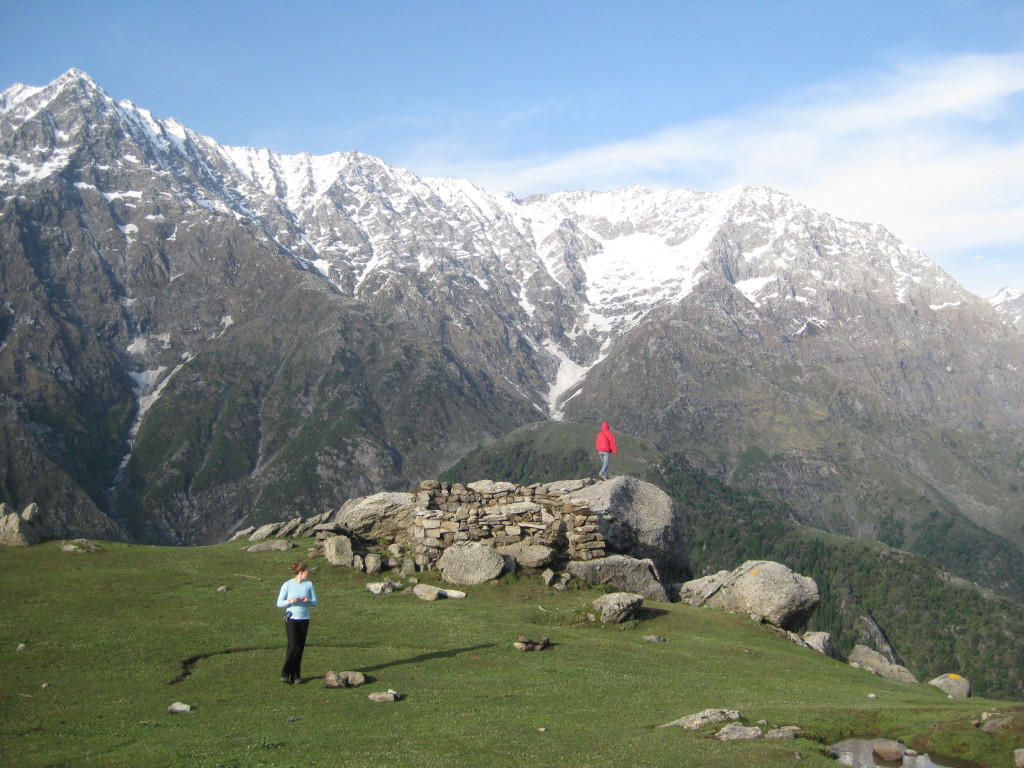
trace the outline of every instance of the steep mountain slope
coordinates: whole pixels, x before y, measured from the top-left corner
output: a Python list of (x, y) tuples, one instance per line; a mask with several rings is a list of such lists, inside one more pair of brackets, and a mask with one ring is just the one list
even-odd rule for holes
[(1024, 291), (1003, 288), (989, 299), (989, 303), (999, 312), (1005, 316), (1019, 329), (1024, 327)]
[(807, 518), (840, 532), (885, 538), (949, 557), (960, 543), (936, 542), (934, 518), (962, 520), (1024, 546), (1023, 344), (1020, 332), (927, 260), (878, 226), (850, 223), (807, 208), (775, 190), (568, 192), (519, 200), (460, 180), (421, 178), (354, 151), (321, 157), (228, 147), (110, 96), (74, 69), (45, 88), (13, 87), (0, 95), (0, 292), (0, 379), (2, 383), (3, 499), (18, 506), (33, 500), (54, 511), (57, 532), (114, 535), (119, 527), (141, 541), (213, 541), (238, 523), (318, 510), (372, 490), (404, 487), (519, 425), (550, 417), (612, 425), (686, 455), (720, 477), (785, 498)]

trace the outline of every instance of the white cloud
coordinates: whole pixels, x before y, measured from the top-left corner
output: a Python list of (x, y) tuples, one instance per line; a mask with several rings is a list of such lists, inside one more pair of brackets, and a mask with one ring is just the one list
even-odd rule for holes
[[(768, 106), (662, 130), (628, 141), (586, 148), (556, 156), (493, 163), (447, 164), (442, 175), (466, 176), (486, 187), (524, 193), (582, 188), (603, 189), (634, 184), (716, 190), (737, 184), (768, 185), (790, 192), (804, 202), (844, 218), (882, 223), (906, 242), (924, 250), (975, 291), (984, 292), (989, 286), (973, 285), (950, 266), (959, 253), (1015, 252), (1024, 257), (1024, 54), (960, 56), (916, 62), (837, 83), (828, 83)], [(1024, 288), (1023, 263), (1015, 280)]]

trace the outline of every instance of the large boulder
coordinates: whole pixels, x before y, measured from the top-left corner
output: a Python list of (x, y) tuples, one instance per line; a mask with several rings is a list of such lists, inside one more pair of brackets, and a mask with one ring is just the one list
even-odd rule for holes
[(760, 615), (766, 621), (785, 630), (795, 630), (805, 623), (819, 602), (818, 588), (814, 580), (796, 573), (782, 564), (770, 561), (748, 561), (730, 573), (723, 572), (684, 584), (680, 590), (680, 599), (687, 604), (717, 608), (733, 613)]
[(333, 566), (339, 566), (350, 567), (353, 565), (354, 557), (352, 541), (348, 536), (340, 535), (336, 535), (324, 540), (321, 545), (325, 559)]
[(958, 674), (952, 673), (948, 673), (928, 681), (928, 684), (939, 688), (952, 698), (967, 698), (971, 696), (971, 685), (968, 679)]
[(653, 559), (659, 572), (671, 579), (685, 578), (691, 574), (683, 540), (672, 506), (671, 498), (662, 490), (653, 485), (629, 476), (621, 476), (608, 481), (587, 486), (564, 497), (566, 501), (592, 510), (598, 517), (599, 529), (607, 544), (609, 552), (627, 555), (639, 559)]
[(411, 530), (416, 504), (416, 497), (410, 493), (384, 492), (369, 496), (349, 500), (335, 513), (334, 521), (342, 525), (354, 534), (368, 541), (384, 541), (390, 543), (398, 543), (408, 547), (413, 546)]
[(541, 568), (551, 563), (555, 557), (555, 550), (545, 545), (520, 543), (498, 546), (497, 550), (500, 554), (512, 557), (520, 567), (533, 569)]
[(863, 645), (857, 644), (847, 659), (850, 663), (877, 674), (885, 679), (892, 681), (910, 683), (918, 683), (917, 678), (908, 670), (902, 666), (891, 662), (880, 653)]
[(643, 597), (637, 594), (626, 592), (617, 592), (604, 595), (593, 601), (593, 605), (601, 613), (601, 622), (621, 624), (630, 618), (642, 607)]
[(42, 519), (42, 513), (39, 507), (34, 503), (28, 505), (20, 514), (8, 508), (6, 504), (0, 503), (0, 545), (15, 546), (30, 546), (41, 542), (49, 533), (47, 527)]
[(834, 659), (839, 660), (841, 659), (833, 644), (831, 634), (827, 632), (819, 631), (813, 632), (805, 632), (802, 636), (802, 640), (808, 647)]
[(498, 578), (504, 570), (505, 560), (494, 548), (480, 542), (458, 542), (445, 550), (436, 563), (444, 581), (455, 584), (468, 585), (478, 584)]
[(568, 573), (591, 585), (606, 584), (623, 591), (636, 593), (649, 600), (668, 602), (669, 596), (659, 577), (656, 567), (651, 560), (642, 560), (623, 555), (611, 555), (606, 557), (585, 561), (570, 561), (567, 566)]

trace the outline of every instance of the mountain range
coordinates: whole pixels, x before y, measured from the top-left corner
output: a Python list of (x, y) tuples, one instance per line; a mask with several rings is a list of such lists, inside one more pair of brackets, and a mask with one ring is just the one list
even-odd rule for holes
[(600, 424), (680, 453), (720, 479), (788, 502), (807, 524), (928, 554), (971, 580), (1013, 592), (1015, 564), (1024, 563), (1024, 350), (1019, 293), (985, 302), (880, 225), (846, 221), (810, 208), (774, 188), (738, 187), (715, 193), (633, 187), (603, 192), (573, 191), (519, 198), (462, 180), (421, 177), (356, 151), (317, 157), (227, 146), (108, 94), (84, 73), (73, 69), (45, 87), (11, 86), (0, 98), (0, 499), (17, 508), (34, 501), (49, 512), (55, 534), (101, 536), (153, 543), (193, 544), (220, 540), (237, 526), (336, 508), (348, 497), (409, 486), (527, 423), (552, 420)]

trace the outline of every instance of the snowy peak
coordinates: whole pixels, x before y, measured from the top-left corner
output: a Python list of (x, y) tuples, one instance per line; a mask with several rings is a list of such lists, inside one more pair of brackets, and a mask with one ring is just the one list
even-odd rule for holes
[(1011, 289), (1003, 287), (993, 296), (988, 299), (989, 303), (1002, 315), (1006, 317), (1018, 329), (1024, 330), (1024, 291)]

